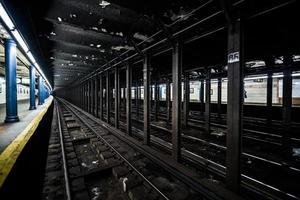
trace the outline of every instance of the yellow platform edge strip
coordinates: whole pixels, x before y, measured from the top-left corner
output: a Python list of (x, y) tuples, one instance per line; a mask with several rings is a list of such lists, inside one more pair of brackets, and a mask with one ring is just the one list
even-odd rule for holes
[(49, 108), (53, 100), (53, 97), (51, 100), (47, 101), (45, 107), (42, 112), (39, 113), (29, 124), (11, 143), (2, 153), (0, 156), (0, 188), (1, 188), (10, 172), (20, 154), (27, 143), (31, 137), (34, 133), (43, 117), (45, 115)]

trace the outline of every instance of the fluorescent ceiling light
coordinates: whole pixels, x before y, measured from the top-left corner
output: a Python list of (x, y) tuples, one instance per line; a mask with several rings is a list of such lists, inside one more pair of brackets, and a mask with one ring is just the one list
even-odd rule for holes
[(0, 3), (0, 16), (1, 18), (8, 28), (10, 33), (18, 43), (19, 45), (22, 49), (24, 53), (26, 53), (28, 58), (32, 65), (34, 65), (36, 69), (43, 78), (48, 85), (51, 90), (52, 90), (52, 87), (48, 80), (44, 74), (40, 67), (36, 62), (36, 61), (31, 52), (30, 52), (28, 47), (22, 36), (16, 28), (14, 24), (4, 7), (2, 3)]
[(31, 52), (29, 51), (27, 54), (29, 58), (32, 63), (36, 63), (36, 61), (33, 56)]
[(0, 5), (0, 15), (2, 19), (9, 29), (12, 30), (14, 29), (14, 25), (7, 13), (4, 8), (1, 2)]
[(24, 52), (28, 52), (29, 51), (28, 47), (22, 37), (19, 32), (15, 29), (16, 30), (13, 30), (11, 31), (13, 35), (21, 47), (24, 51)]

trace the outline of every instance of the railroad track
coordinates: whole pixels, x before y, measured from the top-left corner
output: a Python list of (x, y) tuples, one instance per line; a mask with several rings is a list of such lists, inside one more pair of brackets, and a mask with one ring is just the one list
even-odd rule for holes
[[(97, 123), (91, 121), (89, 117), (67, 105), (62, 102), (56, 102), (56, 109), (55, 116), (57, 119), (53, 126), (55, 130), (51, 137), (50, 142), (43, 196), (46, 199), (128, 199), (136, 200), (143, 199), (203, 199), (202, 195), (190, 188), (181, 181), (146, 157), (129, 146), (111, 134)], [(59, 167), (61, 162), (63, 167)]]
[[(259, 197), (263, 196), (267, 198), (278, 199), (299, 199), (299, 198), (283, 190), (277, 188), (258, 179), (248, 175), (249, 174), (242, 174), (242, 184), (243, 188), (247, 191), (251, 191), (258, 195)], [(209, 160), (202, 156), (186, 149), (182, 149), (183, 158), (185, 163), (186, 163), (190, 166), (195, 166), (199, 168), (204, 169), (203, 168), (208, 170), (210, 174), (218, 175), (221, 179), (225, 177), (225, 172), (226, 168), (220, 163)], [(158, 149), (163, 150), (170, 153), (171, 149), (171, 144), (158, 137), (160, 135), (164, 135), (164, 137), (170, 137), (165, 134), (161, 134), (162, 129), (158, 131), (154, 131), (151, 136), (151, 141), (152, 145)], [(142, 139), (143, 135), (142, 131), (137, 126), (137, 124), (133, 124), (133, 137)], [(266, 162), (271, 165), (278, 165), (278, 163), (256, 157), (250, 154), (249, 153), (248, 158), (250, 156), (253, 163), (253, 159), (259, 160), (259, 162)], [(210, 143), (214, 148), (225, 149), (222, 145)], [(120, 125), (120, 129), (126, 130), (126, 125), (122, 121), (121, 117)], [(207, 151), (215, 151), (213, 148), (211, 149), (208, 148)], [(93, 117), (89, 117), (89, 120), (94, 121)], [(103, 123), (98, 122), (101, 120), (96, 120), (98, 125)], [(277, 167), (282, 166), (280, 163)], [(113, 116), (110, 121), (113, 121)], [(296, 167), (295, 170), (299, 170)]]
[[(244, 187), (250, 190), (257, 190), (263, 196), (268, 196), (275, 199), (299, 199), (298, 195), (297, 183), (292, 181), (295, 177), (299, 177), (300, 173), (300, 169), (296, 166), (292, 166), (287, 163), (282, 162), (256, 155), (252, 152), (242, 152), (242, 175)], [(224, 179), (226, 167), (225, 166), (225, 160), (226, 146), (216, 142), (209, 141), (184, 134), (182, 134), (182, 145), (184, 148), (182, 151), (187, 160), (200, 167), (207, 167), (214, 174), (214, 178)], [(171, 151), (171, 131), (164, 127), (151, 124), (151, 138), (158, 149), (170, 153)], [(142, 140), (143, 138), (143, 121), (136, 119), (133, 114), (133, 137)], [(124, 131), (126, 131), (126, 120), (124, 114), (120, 117), (122, 122), (120, 128)], [(199, 142), (201, 145), (199, 148)], [(278, 178), (279, 175), (282, 178)]]

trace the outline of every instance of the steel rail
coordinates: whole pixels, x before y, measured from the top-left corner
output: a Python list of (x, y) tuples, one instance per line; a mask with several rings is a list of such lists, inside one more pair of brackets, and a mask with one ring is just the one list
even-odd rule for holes
[(56, 108), (58, 124), (59, 134), (60, 138), (60, 142), (62, 154), (63, 167), (65, 183), (65, 188), (67, 200), (71, 200), (71, 193), (69, 179), (68, 174), (67, 163), (65, 153), (65, 149), (64, 144), (62, 130), (61, 123), (60, 119), (61, 121), (59, 110), (57, 100), (56, 103)]
[(123, 156), (108, 142), (107, 142), (105, 138), (104, 138), (94, 129), (90, 123), (76, 112), (75, 113), (74, 108), (72, 109), (69, 105), (65, 104), (65, 106), (79, 118), (84, 124), (85, 125), (91, 130), (107, 145), (125, 162), (127, 164), (146, 182), (162, 197), (166, 200), (171, 200), (161, 191), (147, 178), (137, 169)]

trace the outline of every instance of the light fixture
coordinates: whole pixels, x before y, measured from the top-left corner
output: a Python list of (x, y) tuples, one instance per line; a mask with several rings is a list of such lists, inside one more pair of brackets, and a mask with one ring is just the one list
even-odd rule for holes
[(33, 56), (31, 52), (29, 51), (28, 50), (27, 54), (29, 58), (32, 63), (36, 63), (36, 61)]
[(2, 4), (1, 2), (0, 5), (0, 15), (2, 19), (6, 25), (10, 30), (13, 30), (14, 29), (14, 25), (7, 13)]
[(16, 30), (11, 31), (12, 34), (19, 44), (24, 51), (24, 52), (28, 52), (29, 51), (28, 47), (22, 37), (19, 32), (15, 29)]
[(109, 5), (111, 4), (107, 1), (103, 0), (101, 0), (99, 3), (99, 5), (103, 8), (104, 8)]
[(25, 54), (26, 52), (27, 57), (31, 63), (36, 69), (39, 73), (44, 79), (48, 85), (51, 90), (52, 90), (52, 87), (45, 75), (38, 64), (37, 64), (35, 59), (32, 54), (27, 45), (21, 34), (17, 29), (12, 20), (3, 6), (3, 5), (4, 4), (0, 3), (0, 16), (2, 20), (5, 24), (10, 34), (17, 42), (23, 51)]

